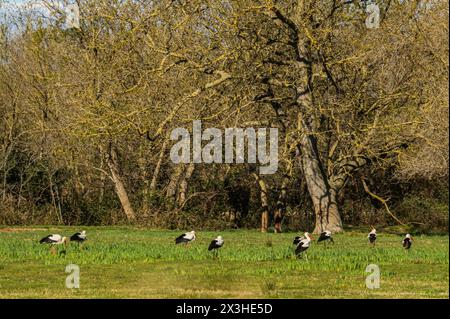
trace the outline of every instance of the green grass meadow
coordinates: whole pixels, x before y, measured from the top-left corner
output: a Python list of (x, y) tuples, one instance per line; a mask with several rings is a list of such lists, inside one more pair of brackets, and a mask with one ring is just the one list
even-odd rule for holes
[[(174, 245), (174, 239), (183, 231), (168, 231), (123, 227), (86, 227), (88, 240), (81, 250), (75, 242), (67, 247), (66, 254), (52, 255), (48, 246), (38, 244), (39, 239), (51, 233), (58, 233), (68, 236), (82, 229), (70, 227), (44, 227), (20, 228), (0, 228), (0, 298), (449, 298), (449, 236), (416, 236), (411, 251), (406, 251), (401, 247), (402, 236), (379, 233), (376, 247), (368, 246), (366, 233), (348, 232), (334, 236), (336, 244), (326, 247), (321, 244), (313, 243), (307, 254), (307, 258), (295, 259), (292, 241), (295, 233), (263, 234), (256, 231), (244, 230), (215, 232), (199, 231), (197, 240), (187, 248)], [(66, 267), (69, 263), (80, 266), (80, 289), (66, 289)], [(366, 284), (366, 268), (371, 263), (380, 267), (381, 280), (379, 289), (367, 289)], [(225, 243), (216, 259), (207, 249), (210, 241), (219, 234), (224, 237)]]

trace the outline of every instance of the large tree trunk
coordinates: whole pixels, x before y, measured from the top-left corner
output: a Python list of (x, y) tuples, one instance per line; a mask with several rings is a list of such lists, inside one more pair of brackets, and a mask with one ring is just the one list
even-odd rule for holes
[[(102, 203), (103, 201), (105, 190), (106, 173), (100, 172), (100, 177), (99, 175), (100, 180), (99, 193), (99, 203)], [(100, 157), (100, 168), (103, 172), (104, 168), (104, 153), (102, 148), (100, 145), (99, 149)]]
[(150, 190), (151, 192), (156, 190), (158, 179), (161, 167), (164, 157), (167, 144), (167, 140), (165, 140), (162, 145), (158, 160), (153, 173), (152, 179), (150, 185)]
[(175, 203), (176, 199), (178, 198), (179, 184), (182, 175), (184, 171), (184, 164), (177, 164), (173, 169), (171, 173), (168, 185), (166, 191), (166, 197), (171, 201), (169, 202)]
[(194, 163), (190, 163), (185, 169), (180, 180), (179, 185), (178, 197), (177, 201), (179, 206), (181, 207), (184, 203), (186, 200), (186, 196), (188, 191), (189, 181), (193, 173), (195, 168), (195, 164)]
[[(336, 189), (331, 187), (325, 170), (320, 158), (317, 145), (317, 141), (314, 134), (316, 131), (319, 118), (314, 118), (313, 111), (315, 108), (312, 80), (314, 72), (314, 65), (312, 57), (312, 46), (309, 39), (299, 43), (299, 52), (305, 52), (306, 59), (299, 62), (302, 73), (301, 80), (297, 89), (297, 103), (302, 110), (298, 119), (298, 128), (305, 133), (299, 145), (299, 151), (301, 155), (301, 163), (309, 194), (313, 203), (316, 219), (314, 233), (319, 233), (325, 230), (328, 230), (334, 233), (343, 231), (343, 227), (336, 201)], [(302, 11), (303, 7), (299, 5), (298, 10)]]
[[(62, 216), (61, 212), (58, 208), (57, 201), (55, 194), (53, 180), (53, 173), (52, 173), (48, 171), (48, 174), (49, 188), (51, 196), (53, 208), (58, 220), (58, 224), (62, 224), (63, 220), (62, 221)], [(55, 185), (56, 187), (58, 186), (56, 185)]]
[(268, 231), (269, 223), (269, 214), (268, 195), (267, 186), (264, 180), (257, 174), (255, 173), (253, 174), (259, 186), (260, 190), (260, 198), (262, 211), (261, 216), (261, 232), (266, 232)]
[(109, 149), (109, 153), (107, 157), (107, 163), (110, 169), (115, 188), (123, 209), (127, 217), (128, 221), (132, 222), (136, 219), (134, 211), (131, 204), (124, 184), (121, 177), (117, 156), (117, 152), (114, 146), (110, 145)]
[(329, 184), (318, 156), (314, 136), (308, 135), (303, 138), (301, 145), (301, 162), (308, 190), (313, 203), (316, 219), (316, 224), (313, 233), (319, 233), (328, 230), (334, 233), (343, 231), (343, 227), (336, 200), (336, 190), (332, 188)]
[(287, 188), (292, 175), (292, 161), (289, 161), (287, 169), (287, 172), (284, 174), (282, 182), (280, 194), (277, 203), (277, 208), (274, 213), (274, 229), (275, 233), (281, 233), (282, 231), (281, 224), (286, 210)]
[(336, 200), (336, 191), (330, 188), (327, 192), (323, 193), (317, 193), (311, 194), (313, 201), (316, 215), (316, 219), (315, 228), (313, 232), (317, 234), (327, 230), (335, 233), (343, 231), (343, 227), (341, 219)]
[(145, 217), (149, 212), (149, 199), (148, 201), (149, 195), (149, 182), (147, 157), (145, 153), (144, 146), (141, 144), (140, 146), (138, 159), (137, 162), (140, 172), (140, 177), (142, 181), (142, 194), (141, 203), (140, 208), (141, 206), (142, 213)]

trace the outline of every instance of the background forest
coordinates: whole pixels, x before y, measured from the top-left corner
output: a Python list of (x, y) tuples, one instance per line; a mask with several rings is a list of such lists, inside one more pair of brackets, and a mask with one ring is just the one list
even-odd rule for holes
[[(112, 225), (130, 223), (150, 227), (177, 229), (259, 228), (263, 231), (282, 231), (304, 229), (342, 231), (343, 227), (402, 226), (417, 232), (448, 232), (448, 35), (448, 0), (379, 0), (380, 28), (367, 28), (366, 1), (272, 0), (79, 0), (80, 28), (68, 28), (64, 10), (54, 1), (42, 1), (29, 7), (22, 3), (13, 10), (11, 1), (0, 0), (0, 224)], [(169, 157), (172, 129), (179, 127), (191, 129), (193, 120), (202, 120), (204, 127), (276, 127), (279, 131), (279, 169), (275, 175), (261, 175), (249, 164), (173, 164)]]

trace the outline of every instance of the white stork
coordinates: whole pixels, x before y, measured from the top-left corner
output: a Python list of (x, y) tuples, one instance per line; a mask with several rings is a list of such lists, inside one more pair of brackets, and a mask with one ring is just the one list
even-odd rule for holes
[(51, 246), (51, 250), (52, 254), (55, 254), (55, 246), (58, 245), (64, 244), (66, 247), (68, 243), (68, 239), (58, 234), (53, 234), (45, 237), (40, 240), (40, 244), (50, 244)]
[(375, 242), (377, 238), (376, 230), (374, 227), (371, 232), (368, 235), (368, 237), (369, 243), (375, 245)]
[(412, 239), (413, 240), (411, 235), (410, 234), (406, 234), (406, 235), (402, 242), (403, 247), (407, 250), (411, 248), (412, 243)]
[(318, 237), (318, 242), (320, 242), (324, 241), (324, 243), (328, 242), (332, 242), (334, 245), (334, 241), (332, 237), (330, 236), (332, 235), (331, 231), (325, 230), (325, 231), (321, 233), (319, 239)]
[(191, 242), (196, 240), (196, 235), (195, 231), (190, 231), (192, 232), (188, 232), (181, 235), (175, 239), (175, 243), (177, 244), (181, 244), (182, 243), (186, 245)]
[(304, 232), (304, 237), (296, 237), (294, 240), (294, 244), (298, 245), (297, 246), (295, 250), (295, 254), (299, 257), (301, 253), (306, 251), (309, 247), (312, 239), (313, 239), (308, 232)]
[(296, 245), (302, 240), (306, 238), (303, 236), (299, 237), (301, 236), (296, 236), (293, 241), (293, 245)]
[(75, 241), (79, 243), (83, 243), (86, 239), (87, 241), (86, 232), (87, 231), (81, 231), (83, 232), (78, 232), (73, 235), (70, 237), (70, 241)]
[(222, 247), (224, 245), (224, 241), (222, 237), (223, 236), (218, 236), (218, 237), (211, 241), (211, 242), (208, 248), (208, 251), (214, 251), (216, 254), (217, 256), (218, 250), (218, 249)]
[(70, 237), (70, 241), (74, 241), (78, 243), (79, 244), (79, 248), (80, 250), (83, 249), (83, 244), (87, 239), (86, 235), (86, 231), (83, 230), (82, 232), (78, 232), (74, 234)]

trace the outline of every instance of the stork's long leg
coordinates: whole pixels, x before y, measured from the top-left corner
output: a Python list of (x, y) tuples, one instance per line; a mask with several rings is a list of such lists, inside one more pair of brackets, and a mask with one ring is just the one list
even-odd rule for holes
[(330, 238), (325, 241), (327, 241), (326, 245), (327, 249), (332, 242), (334, 245), (334, 243), (331, 237)]

